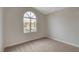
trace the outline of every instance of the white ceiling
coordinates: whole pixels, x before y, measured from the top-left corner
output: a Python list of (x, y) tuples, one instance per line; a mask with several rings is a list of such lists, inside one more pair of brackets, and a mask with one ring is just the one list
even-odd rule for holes
[(63, 9), (67, 7), (33, 7), (39, 11), (44, 14), (49, 14)]

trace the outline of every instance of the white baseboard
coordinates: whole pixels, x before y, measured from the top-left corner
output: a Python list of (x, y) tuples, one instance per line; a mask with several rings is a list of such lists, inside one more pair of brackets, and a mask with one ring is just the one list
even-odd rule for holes
[(79, 48), (79, 45), (69, 42), (61, 40), (61, 39), (54, 36), (52, 37), (53, 36), (48, 36), (48, 38), (61, 42), (72, 46)]
[[(61, 39), (54, 36), (49, 36), (51, 35), (47, 36), (47, 38), (48, 38), (61, 42), (75, 47), (79, 48), (79, 45), (69, 42), (61, 40)], [(5, 48), (8, 47), (20, 44), (25, 42), (29, 42), (27, 41), (22, 41), (17, 43), (16, 43), (5, 46)], [(37, 39), (41, 38), (45, 38), (45, 36), (41, 37), (37, 38)], [(29, 39), (32, 40), (37, 40), (35, 39)]]
[(3, 47), (5, 48), (17, 45), (24, 43), (35, 40), (43, 38), (45, 38), (45, 36), (40, 36), (40, 37), (32, 39), (30, 39), (27, 41), (28, 40), (21, 41), (11, 44), (10, 44)]

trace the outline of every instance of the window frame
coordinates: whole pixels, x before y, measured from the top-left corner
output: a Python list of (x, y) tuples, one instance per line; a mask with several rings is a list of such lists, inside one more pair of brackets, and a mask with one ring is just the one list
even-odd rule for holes
[[(36, 30), (34, 31), (33, 32), (37, 32), (37, 17), (35, 13), (31, 11), (27, 11), (23, 14), (26, 15), (24, 14), (28, 15), (28, 17), (23, 16), (23, 32), (26, 33), (32, 33), (32, 28), (31, 29), (32, 25), (31, 27), (32, 22), (31, 24), (32, 19), (35, 19), (36, 21), (35, 25), (36, 23), (36, 28), (35, 26)], [(24, 18), (26, 18), (30, 19), (30, 28), (29, 32), (25, 32), (24, 25)], [(31, 13), (33, 13), (35, 17), (36, 18), (31, 17)], [(30, 12), (30, 17), (28, 14), (28, 12)]]

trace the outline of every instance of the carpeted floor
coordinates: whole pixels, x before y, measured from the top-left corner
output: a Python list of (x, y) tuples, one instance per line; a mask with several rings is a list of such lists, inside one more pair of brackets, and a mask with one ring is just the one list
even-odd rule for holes
[(5, 52), (78, 52), (79, 50), (79, 48), (69, 45), (63, 43), (50, 39), (38, 39), (40, 40), (36, 40), (28, 42), (18, 45), (6, 48), (5, 47)]

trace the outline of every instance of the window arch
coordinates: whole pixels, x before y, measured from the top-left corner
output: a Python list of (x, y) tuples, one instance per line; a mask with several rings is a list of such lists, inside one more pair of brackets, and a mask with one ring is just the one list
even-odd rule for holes
[(37, 25), (36, 27), (37, 23), (37, 19), (36, 15), (32, 12), (31, 11), (27, 11), (24, 15), (23, 19), (24, 27), (24, 33), (35, 32), (37, 31)]

